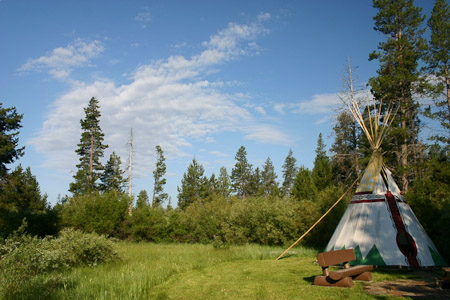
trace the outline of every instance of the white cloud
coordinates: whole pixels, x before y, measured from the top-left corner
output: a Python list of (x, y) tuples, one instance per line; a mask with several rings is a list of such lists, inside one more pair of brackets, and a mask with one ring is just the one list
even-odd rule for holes
[(284, 145), (290, 145), (292, 142), (292, 138), (290, 137), (282, 131), (275, 127), (269, 124), (257, 124), (255, 125), (251, 125), (246, 129), (249, 133), (245, 137), (246, 139), (253, 140), (260, 142), (260, 143)]
[(255, 106), (255, 110), (260, 114), (264, 116), (266, 116), (266, 112), (264, 108), (260, 106), (257, 106), (256, 108)]
[(145, 7), (144, 10), (136, 15), (135, 20), (136, 21), (140, 24), (143, 29), (144, 29), (148, 26), (147, 25), (151, 20), (151, 15), (148, 7)]
[(279, 113), (284, 115), (285, 113), (284, 109), (286, 108), (286, 104), (275, 104), (273, 107), (274, 110)]
[(55, 78), (60, 79), (65, 79), (69, 77), (73, 69), (74, 68), (89, 64), (90, 59), (98, 55), (104, 51), (104, 47), (101, 41), (96, 40), (88, 42), (79, 38), (65, 47), (61, 47), (55, 48), (52, 52), (45, 56), (42, 56), (36, 59), (30, 59), (17, 70), (20, 71), (46, 71)]
[(296, 108), (294, 112), (304, 114), (329, 114), (341, 104), (341, 100), (339, 98), (338, 94), (334, 93), (324, 94), (312, 95), (312, 99), (305, 101), (299, 102), (296, 106)]
[(84, 117), (84, 108), (92, 96), (97, 97), (102, 115), (100, 124), (105, 134), (105, 143), (110, 146), (108, 152), (115, 151), (126, 161), (128, 154), (125, 146), (129, 137), (130, 128), (134, 129), (135, 161), (136, 176), (143, 176), (151, 171), (154, 165), (154, 146), (160, 144), (167, 156), (178, 157), (188, 155), (185, 151), (193, 140), (207, 143), (214, 140), (213, 135), (225, 131), (244, 132), (246, 138), (263, 143), (288, 143), (289, 137), (280, 130), (268, 124), (260, 125), (250, 111), (241, 104), (247, 95), (222, 93), (221, 85), (201, 78), (213, 67), (247, 53), (246, 42), (252, 41), (265, 32), (263, 25), (256, 22), (249, 25), (240, 25), (232, 23), (225, 29), (212, 36), (208, 42), (204, 43), (205, 49), (198, 55), (188, 58), (181, 56), (172, 56), (167, 59), (138, 67), (132, 75), (128, 84), (119, 85), (109, 80), (98, 80), (91, 84), (79, 83), (55, 101), (47, 118), (35, 138), (29, 141), (38, 151), (47, 154), (46, 167), (74, 170), (77, 159), (75, 152), (81, 134), (79, 120)]

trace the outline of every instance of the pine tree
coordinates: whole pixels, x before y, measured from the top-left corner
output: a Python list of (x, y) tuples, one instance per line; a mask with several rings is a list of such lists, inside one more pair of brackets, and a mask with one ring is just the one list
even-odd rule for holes
[(311, 174), (315, 187), (320, 191), (330, 185), (332, 181), (332, 176), (331, 165), (328, 157), (325, 150), (326, 146), (323, 141), (321, 132), (318, 138), (316, 152), (316, 157), (314, 162), (314, 166)]
[(312, 200), (314, 197), (316, 190), (313, 182), (312, 175), (310, 170), (304, 166), (301, 166), (299, 169), (297, 174), (295, 178), (294, 184), (292, 190), (292, 198), (299, 200), (303, 200), (307, 199)]
[(252, 178), (252, 166), (248, 163), (247, 158), (247, 153), (245, 147), (241, 146), (238, 150), (235, 157), (236, 163), (232, 170), (231, 178), (233, 190), (236, 194), (244, 199), (248, 195), (249, 195)]
[(296, 160), (294, 156), (293, 158), (293, 154), (292, 149), (290, 149), (284, 163), (282, 167), (283, 179), (283, 181), (281, 190), (283, 195), (286, 196), (290, 196), (294, 183), (298, 169), (296, 165)]
[(414, 161), (419, 156), (417, 144), (419, 129), (419, 105), (413, 96), (423, 93), (425, 86), (424, 78), (418, 67), (419, 61), (423, 58), (426, 47), (426, 42), (422, 37), (424, 30), (421, 25), (425, 18), (421, 12), (421, 8), (415, 7), (412, 0), (373, 0), (373, 6), (379, 11), (374, 18), (375, 22), (374, 29), (386, 36), (386, 41), (378, 44), (379, 51), (374, 51), (369, 55), (370, 60), (377, 59), (380, 63), (377, 77), (371, 78), (369, 82), (376, 100), (381, 101), (386, 105), (391, 105), (397, 112), (396, 118), (392, 125), (388, 138), (384, 141), (392, 147), (384, 147), (392, 153), (397, 153), (396, 157), (384, 156), (390, 166), (398, 167), (394, 173), (402, 175), (400, 182), (404, 191), (407, 191), (409, 181), (414, 169)]
[(152, 201), (152, 207), (160, 206), (165, 201), (168, 199), (168, 194), (164, 192), (164, 186), (166, 183), (166, 179), (162, 177), (166, 174), (166, 168), (165, 159), (163, 151), (159, 145), (156, 145), (156, 151), (157, 157), (155, 170), (153, 171), (154, 181), (154, 185)]
[(150, 206), (149, 205), (149, 199), (148, 194), (146, 190), (141, 190), (138, 195), (136, 203), (136, 207), (138, 208), (142, 208)]
[(262, 176), (261, 172), (259, 167), (258, 167), (250, 174), (249, 183), (246, 196), (260, 196), (264, 195), (264, 190)]
[(358, 147), (359, 143), (359, 131), (356, 126), (353, 116), (348, 111), (342, 111), (337, 117), (337, 123), (333, 128), (335, 139), (333, 144), (330, 149), (333, 154), (331, 161), (333, 176), (337, 183), (351, 184), (358, 176), (359, 172), (359, 151)]
[(75, 182), (71, 183), (69, 191), (76, 195), (98, 190), (98, 186), (97, 182), (104, 168), (100, 161), (100, 160), (104, 155), (104, 151), (108, 146), (103, 144), (104, 136), (99, 124), (101, 115), (97, 98), (92, 97), (87, 107), (84, 109), (85, 113), (85, 118), (80, 121), (82, 132), (80, 142), (76, 151), (79, 156), (80, 163), (77, 166), (77, 172), (74, 176)]
[(436, 139), (450, 145), (450, 5), (444, 0), (436, 0), (430, 19), (428, 21), (428, 25), (431, 30), (431, 38), (429, 44), (429, 49), (427, 57), (428, 70), (431, 74), (436, 82), (435, 87), (436, 88), (435, 103), (437, 111), (428, 110), (428, 115), (435, 119), (438, 119), (445, 130), (444, 134), (435, 136)]
[(225, 167), (221, 167), (219, 176), (217, 179), (217, 194), (222, 196), (227, 199), (230, 196), (231, 192), (231, 182), (230, 177), (227, 172), (227, 170)]
[(17, 159), (24, 155), (24, 147), (18, 148), (18, 138), (19, 132), (18, 130), (22, 127), (20, 123), (24, 115), (17, 114), (16, 107), (6, 108), (1, 107), (4, 105), (0, 102), (0, 170), (0, 183), (7, 173), (8, 169), (5, 165), (13, 163)]
[(264, 195), (267, 196), (273, 195), (277, 195), (279, 190), (278, 188), (278, 184), (276, 180), (277, 176), (275, 172), (275, 168), (269, 156), (265, 162), (263, 166), (263, 169), (261, 173), (261, 178), (263, 190)]
[(126, 180), (122, 175), (126, 172), (121, 169), (121, 159), (114, 151), (110, 156), (110, 157), (105, 166), (104, 171), (100, 176), (101, 183), (100, 188), (103, 192), (114, 191), (119, 192), (123, 192), (124, 185)]
[(20, 226), (25, 217), (27, 221), (27, 232), (33, 235), (43, 236), (47, 234), (56, 234), (56, 216), (49, 207), (47, 201), (47, 195), (42, 195), (40, 188), (35, 176), (31, 172), (29, 167), (24, 170), (22, 166), (18, 165), (12, 172), (7, 175), (8, 179), (6, 183), (0, 185), (0, 237), (6, 237)]
[(207, 183), (208, 179), (204, 175), (204, 170), (203, 166), (199, 164), (195, 158), (194, 158), (192, 162), (188, 167), (187, 172), (183, 176), (181, 183), (181, 188), (179, 187), (177, 188), (178, 192), (178, 207), (183, 210), (193, 203), (202, 199), (204, 199), (207, 188)]

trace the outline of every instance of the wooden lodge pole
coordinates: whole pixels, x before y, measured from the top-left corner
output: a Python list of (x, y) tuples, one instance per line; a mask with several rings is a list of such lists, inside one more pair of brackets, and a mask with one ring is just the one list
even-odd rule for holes
[(296, 241), (279, 256), (276, 260), (278, 260), (283, 257), (286, 253), (303, 239), (315, 226), (323, 220), (323, 219), (344, 197), (353, 187), (356, 183), (361, 177), (363, 173), (362, 171), (359, 176), (337, 201), (329, 208), (327, 212), (323, 215)]

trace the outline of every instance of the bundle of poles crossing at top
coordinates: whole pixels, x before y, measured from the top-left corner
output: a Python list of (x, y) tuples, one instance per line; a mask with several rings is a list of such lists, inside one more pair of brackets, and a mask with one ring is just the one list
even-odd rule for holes
[[(373, 151), (379, 151), (384, 138), (388, 129), (392, 123), (396, 112), (393, 112), (393, 106), (389, 104), (383, 116), (381, 114), (383, 104), (381, 100), (378, 106), (373, 102), (373, 108), (371, 111), (369, 101), (367, 97), (366, 105), (367, 111), (368, 126), (367, 126), (363, 115), (360, 108), (359, 104), (356, 100), (352, 100), (351, 103), (344, 103), (366, 136)], [(361, 178), (363, 174), (361, 171), (358, 177), (343, 194), (320, 218), (296, 241), (281, 254), (276, 260), (280, 259), (291, 249), (296, 245), (320, 223), (341, 201), (345, 196), (355, 185)]]

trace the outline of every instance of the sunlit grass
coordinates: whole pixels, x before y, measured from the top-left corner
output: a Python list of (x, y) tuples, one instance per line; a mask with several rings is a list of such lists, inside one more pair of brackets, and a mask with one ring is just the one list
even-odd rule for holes
[[(315, 262), (316, 250), (297, 247), (291, 252), (290, 256), (279, 261), (274, 260), (284, 249), (276, 247), (265, 247), (253, 245), (233, 246), (228, 249), (215, 249), (210, 245), (171, 244), (167, 245), (155, 244), (136, 244), (120, 243), (119, 249), (122, 260), (117, 262), (104, 264), (93, 268), (77, 268), (67, 274), (63, 284), (49, 296), (40, 299), (381, 299), (364, 293), (360, 282), (352, 289), (319, 287), (311, 285), (315, 276), (321, 273), (321, 269)], [(374, 273), (374, 280), (397, 276)]]

